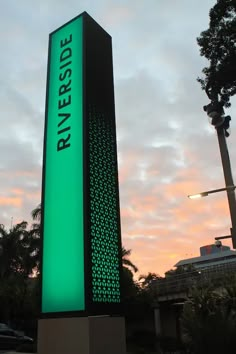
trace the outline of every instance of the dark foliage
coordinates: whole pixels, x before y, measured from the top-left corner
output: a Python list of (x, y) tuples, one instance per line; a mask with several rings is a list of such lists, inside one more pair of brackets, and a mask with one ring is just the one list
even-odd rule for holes
[(203, 69), (204, 78), (198, 78), (199, 81), (203, 90), (205, 90), (208, 96), (211, 101), (219, 101), (226, 107), (230, 107), (230, 97), (236, 93), (236, 11), (236, 0), (217, 0), (216, 4), (210, 11), (209, 15), (210, 19), (209, 28), (201, 33), (200, 37), (197, 38), (197, 42), (200, 47), (200, 54), (209, 60), (209, 66)]
[(236, 339), (235, 335), (236, 319), (236, 308), (235, 304), (236, 286), (236, 277), (229, 278), (218, 287), (213, 283), (208, 286), (201, 286), (193, 289), (190, 298), (184, 305), (183, 315), (182, 319), (183, 339), (192, 354), (206, 354), (210, 353), (219, 354), (223, 353), (232, 354), (236, 352)]
[(24, 221), (15, 225), (9, 231), (2, 225), (0, 225), (0, 280), (1, 284), (0, 291), (0, 318), (2, 322), (11, 323), (19, 328), (22, 327), (22, 320), (26, 321), (30, 321), (38, 315), (39, 293), (38, 280), (35, 276), (38, 274), (39, 254), (40, 245), (38, 236), (33, 230), (28, 228), (28, 223)]

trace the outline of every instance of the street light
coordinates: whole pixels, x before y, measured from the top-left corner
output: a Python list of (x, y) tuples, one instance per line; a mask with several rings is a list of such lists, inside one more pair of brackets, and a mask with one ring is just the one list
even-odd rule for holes
[(236, 187), (236, 186), (232, 185), (233, 186), (228, 186), (224, 188), (216, 189), (202, 192), (197, 194), (189, 195), (188, 194), (188, 198), (193, 199), (195, 199), (207, 196), (210, 194), (211, 194), (223, 191), (234, 191)]
[(225, 238), (232, 238), (233, 249), (236, 249), (236, 201), (234, 192), (235, 188), (231, 170), (230, 160), (226, 141), (226, 137), (229, 137), (230, 133), (229, 134), (230, 123), (231, 117), (224, 115), (223, 103), (218, 101), (218, 95), (215, 97), (207, 95), (211, 99), (211, 103), (203, 107), (204, 110), (207, 114), (210, 119), (210, 123), (215, 127), (217, 134), (220, 152), (225, 181), (225, 188), (218, 190), (213, 191), (212, 193), (219, 191), (226, 190), (227, 192), (228, 202), (232, 226), (230, 230), (231, 231), (230, 236), (219, 237), (216, 239)]

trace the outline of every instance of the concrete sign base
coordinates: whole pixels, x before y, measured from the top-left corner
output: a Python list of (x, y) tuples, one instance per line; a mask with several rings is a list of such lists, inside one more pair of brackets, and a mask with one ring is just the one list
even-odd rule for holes
[(125, 327), (125, 321), (123, 317), (95, 316), (93, 317), (84, 317), (49, 319), (40, 319), (38, 325), (38, 354), (118, 354), (126, 354)]

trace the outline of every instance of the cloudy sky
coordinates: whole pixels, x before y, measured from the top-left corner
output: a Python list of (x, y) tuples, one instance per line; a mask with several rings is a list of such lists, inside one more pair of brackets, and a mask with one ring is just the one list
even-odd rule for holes
[[(209, 9), (215, 4), (214, 0), (109, 0), (20, 0), (2, 0), (0, 16), (0, 41), (1, 45), (0, 66), (0, 107), (1, 113), (0, 144), (0, 223), (8, 227), (24, 219), (31, 223), (30, 211), (40, 202), (41, 190), (41, 178), (48, 37), (49, 33), (85, 10), (112, 36), (114, 67), (120, 189), (122, 229), (122, 239), (125, 247), (132, 249), (132, 260), (138, 267), (141, 273), (154, 272), (162, 274), (181, 259), (199, 255), (199, 246), (213, 242), (215, 236), (229, 234), (230, 222), (226, 193), (220, 193), (194, 201), (187, 198), (188, 194), (224, 187), (224, 182), (216, 134), (201, 107), (209, 102), (196, 80), (205, 64), (204, 59), (200, 57), (196, 39), (202, 30), (207, 29)], [(233, 174), (235, 175), (236, 100), (234, 99), (227, 113), (232, 116), (231, 133), (228, 142)]]

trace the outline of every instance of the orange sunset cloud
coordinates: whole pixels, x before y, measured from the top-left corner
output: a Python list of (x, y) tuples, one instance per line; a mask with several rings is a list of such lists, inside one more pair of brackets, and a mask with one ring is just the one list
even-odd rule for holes
[(8, 206), (21, 207), (22, 205), (22, 199), (18, 197), (0, 197), (0, 205), (4, 206)]

